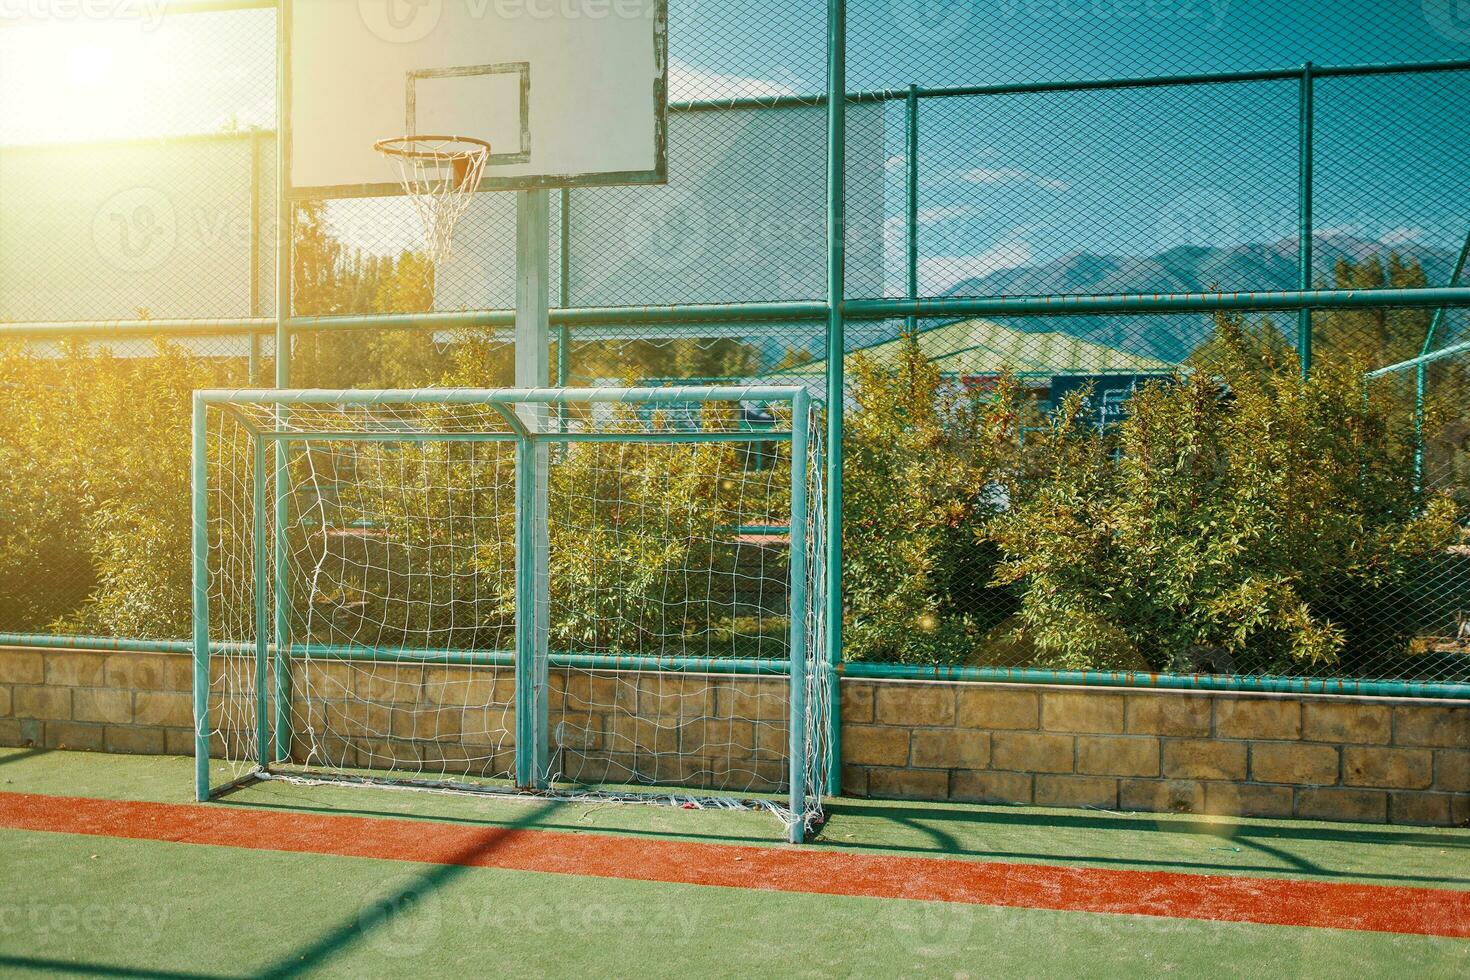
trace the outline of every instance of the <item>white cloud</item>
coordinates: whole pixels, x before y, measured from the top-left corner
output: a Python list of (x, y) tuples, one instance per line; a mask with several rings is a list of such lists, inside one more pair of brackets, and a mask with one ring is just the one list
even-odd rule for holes
[(701, 71), (675, 59), (669, 59), (669, 98), (673, 101), (682, 101), (779, 97), (797, 94), (796, 79), (783, 81)]
[(1069, 190), (1071, 185), (1066, 181), (1047, 177), (1025, 169), (1006, 167), (999, 168), (977, 168), (962, 172), (958, 175), (961, 180), (971, 183), (996, 185), (1015, 184), (1025, 184), (1053, 191), (1062, 192)]
[(979, 212), (973, 205), (963, 204), (918, 209), (916, 216), (918, 224), (926, 226), (936, 224), (944, 221), (957, 220), (972, 216)]
[(885, 168), (889, 170), (894, 170), (903, 169), (907, 163), (907, 159), (905, 155), (895, 155), (888, 157), (885, 161)]
[(1379, 240), (1384, 245), (1406, 244), (1420, 240), (1425, 234), (1425, 230), (1421, 227), (1397, 227), (1384, 234)]
[(1030, 246), (1020, 237), (1021, 229), (1016, 230), (983, 252), (977, 254), (921, 257), (919, 265), (920, 284), (926, 294), (947, 292), (957, 284), (967, 279), (980, 277), (1002, 270), (1030, 265), (1034, 257)]
[[(945, 221), (962, 219), (979, 213), (979, 209), (969, 204), (960, 204), (919, 209), (915, 215), (919, 226), (931, 226)], [(890, 215), (883, 223), (884, 239), (889, 250), (902, 249), (906, 243), (907, 223), (906, 217), (902, 215)], [(1008, 238), (1024, 234), (1027, 229), (1023, 227), (1010, 231)]]

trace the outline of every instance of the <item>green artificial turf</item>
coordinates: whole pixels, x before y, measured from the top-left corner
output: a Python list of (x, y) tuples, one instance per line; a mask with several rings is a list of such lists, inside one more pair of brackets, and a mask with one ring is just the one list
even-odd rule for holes
[[(1413, 936), (718, 888), (0, 829), (0, 974), (143, 976), (695, 976), (1118, 976), (1126, 971), (1194, 976), (1463, 976), (1470, 967), (1470, 942)], [(833, 818), (815, 847), (979, 859), (1294, 877), (1470, 888), (1470, 832), (1265, 821), (1205, 821), (1182, 817), (1032, 809), (844, 801), (833, 804)], [(271, 783), (236, 792), (225, 805), (395, 816), (708, 841), (773, 841), (774, 819), (763, 814), (683, 811), (640, 806), (589, 806)], [(188, 760), (0, 749), (0, 791), (188, 802), (191, 770)]]

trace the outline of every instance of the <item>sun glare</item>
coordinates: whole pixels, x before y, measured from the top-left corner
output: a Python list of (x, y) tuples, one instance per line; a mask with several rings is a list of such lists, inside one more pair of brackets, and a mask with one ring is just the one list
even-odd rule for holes
[(107, 82), (114, 81), (115, 55), (110, 48), (94, 45), (83, 45), (68, 51), (66, 59), (66, 74), (72, 89), (93, 89)]
[[(273, 115), (272, 66), (268, 52), (238, 51), (238, 32), (249, 25), (242, 14), (213, 17), (176, 17), (153, 23), (127, 19), (59, 22), (0, 21), (0, 89), (8, 96), (0, 101), (0, 145), (143, 138), (217, 131), (226, 118), (267, 124)], [(243, 85), (245, 78), (265, 78), (265, 84)]]

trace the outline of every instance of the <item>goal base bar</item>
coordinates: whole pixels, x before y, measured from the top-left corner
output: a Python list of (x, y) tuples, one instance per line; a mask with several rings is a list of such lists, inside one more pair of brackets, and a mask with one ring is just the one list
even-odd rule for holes
[(259, 782), (283, 782), (297, 785), (381, 788), (455, 795), (475, 795), (503, 799), (581, 803), (660, 806), (680, 809), (741, 811), (767, 813), (779, 819), (787, 829), (787, 838), (794, 843), (802, 843), (817, 831), (825, 821), (806, 826), (775, 798), (719, 796), (676, 787), (631, 789), (586, 786), (554, 787), (539, 789), (518, 787), (508, 782), (487, 781), (483, 782), (407, 779), (303, 769), (285, 770), (259, 769), (212, 789), (208, 799), (215, 800), (234, 791)]

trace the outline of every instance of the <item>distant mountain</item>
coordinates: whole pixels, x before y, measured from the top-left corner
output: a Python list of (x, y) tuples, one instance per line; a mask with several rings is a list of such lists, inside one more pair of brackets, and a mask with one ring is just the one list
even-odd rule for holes
[[(1292, 290), (1298, 288), (1295, 237), (1276, 242), (1224, 247), (1181, 246), (1147, 257), (1075, 253), (1045, 264), (1006, 269), (962, 281), (947, 292), (952, 296), (1040, 295)], [(1099, 316), (1004, 318), (1004, 325), (1031, 331), (1061, 330), (1091, 342), (1172, 361), (1180, 361), (1212, 333), (1212, 317), (1200, 314), (1142, 315), (1124, 314)], [(1333, 266), (1344, 257), (1356, 263), (1377, 254), (1385, 263), (1391, 253), (1405, 261), (1421, 264), (1430, 283), (1446, 283), (1457, 253), (1411, 242), (1391, 245), (1347, 235), (1323, 235), (1314, 238), (1314, 281), (1331, 283)]]

